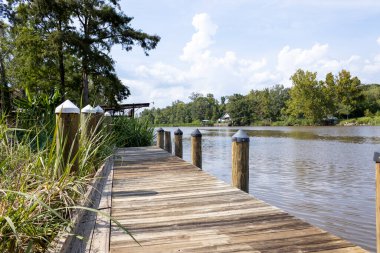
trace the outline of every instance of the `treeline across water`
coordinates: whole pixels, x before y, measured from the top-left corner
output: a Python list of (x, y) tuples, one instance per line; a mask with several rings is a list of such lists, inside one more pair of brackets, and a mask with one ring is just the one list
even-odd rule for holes
[(231, 124), (236, 125), (319, 125), (335, 123), (337, 119), (345, 120), (364, 116), (368, 118), (365, 123), (369, 123), (374, 116), (380, 116), (380, 84), (362, 84), (358, 77), (353, 77), (349, 71), (343, 70), (336, 75), (328, 73), (323, 80), (317, 80), (317, 73), (299, 69), (291, 76), (292, 86), (286, 89), (282, 84), (260, 90), (251, 90), (247, 95), (235, 94), (221, 97), (219, 101), (213, 94), (191, 93), (190, 102), (174, 101), (171, 106), (164, 108), (158, 108), (146, 109), (141, 113), (141, 117), (156, 125), (169, 124), (175, 125), (200, 124), (204, 119), (215, 123), (227, 112), (231, 118)]

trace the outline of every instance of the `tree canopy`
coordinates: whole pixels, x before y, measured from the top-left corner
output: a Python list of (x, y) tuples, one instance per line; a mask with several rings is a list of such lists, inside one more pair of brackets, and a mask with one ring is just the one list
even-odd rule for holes
[(127, 86), (123, 85), (114, 68), (115, 63), (110, 54), (113, 45), (119, 45), (127, 52), (137, 46), (143, 49), (144, 54), (148, 55), (149, 51), (155, 49), (161, 38), (157, 35), (151, 35), (131, 26), (132, 17), (128, 16), (121, 11), (118, 0), (83, 0), (73, 1), (51, 0), (10, 0), (0, 5), (1, 16), (0, 27), (0, 73), (1, 99), (2, 109), (9, 105), (7, 98), (8, 90), (19, 96), (27, 92), (33, 96), (39, 96), (39, 94), (53, 95), (58, 91), (61, 101), (67, 97), (79, 104), (97, 103), (113, 105), (129, 96), (130, 92)]

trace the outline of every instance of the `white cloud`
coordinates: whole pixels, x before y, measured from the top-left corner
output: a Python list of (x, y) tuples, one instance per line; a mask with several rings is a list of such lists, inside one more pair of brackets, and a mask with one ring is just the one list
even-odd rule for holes
[(204, 94), (212, 93), (217, 97), (238, 92), (247, 92), (255, 87), (258, 82), (264, 82), (273, 80), (273, 75), (264, 71), (260, 72), (267, 64), (267, 58), (256, 60), (239, 58), (234, 51), (226, 51), (223, 55), (219, 57), (212, 55), (211, 47), (214, 43), (214, 36), (217, 30), (217, 25), (213, 23), (209, 15), (205, 13), (194, 15), (192, 23), (196, 31), (192, 37), (191, 41), (184, 46), (182, 55), (178, 58), (185, 64), (185, 68), (180, 68), (160, 62), (149, 65), (151, 66), (141, 65), (135, 68), (135, 74), (146, 82), (150, 82), (149, 88), (144, 90), (150, 94), (149, 98), (155, 100), (157, 106), (161, 106), (169, 104), (168, 98), (171, 102), (176, 99), (185, 100), (193, 92), (200, 92)]
[(184, 72), (173, 66), (160, 62), (156, 63), (151, 67), (148, 67), (144, 65), (142, 65), (138, 66), (135, 70), (138, 76), (145, 77), (153, 76), (160, 81), (163, 82), (170, 84), (175, 84), (183, 82), (186, 80), (186, 76)]
[[(124, 83), (129, 86), (133, 95), (129, 101), (137, 102), (146, 101), (155, 101), (155, 106), (162, 107), (169, 105), (175, 100), (187, 101), (191, 92), (199, 92), (204, 94), (211, 93), (217, 98), (235, 93), (245, 94), (252, 89), (260, 89), (280, 83), (288, 86), (291, 84), (289, 78), (298, 68), (318, 72), (318, 78), (323, 79), (328, 71), (335, 74), (343, 68), (351, 71), (354, 76), (361, 72), (380, 73), (380, 54), (371, 60), (363, 61), (358, 55), (353, 55), (345, 59), (336, 59), (331, 57), (332, 53), (328, 44), (316, 43), (309, 48), (293, 48), (288, 45), (279, 50), (277, 58), (270, 61), (264, 57), (260, 59), (249, 59), (241, 58), (235, 51), (227, 50), (219, 56), (213, 54), (213, 50), (216, 43), (214, 39), (218, 26), (213, 22), (207, 13), (194, 15), (192, 23), (195, 29), (192, 39), (184, 46), (182, 54), (179, 56), (180, 64), (175, 65), (159, 62), (148, 65), (141, 65), (134, 68), (134, 73), (139, 81), (124, 79)], [(380, 43), (380, 38), (376, 41)]]
[(365, 73), (374, 74), (380, 72), (380, 53), (373, 58), (373, 60), (367, 60), (365, 65), (363, 69), (363, 70)]
[(288, 46), (285, 46), (279, 53), (277, 59), (277, 70), (281, 72), (287, 78), (299, 68), (305, 68), (309, 67), (322, 59), (326, 56), (328, 49), (328, 44), (322, 44), (317, 43), (310, 49), (302, 49), (298, 48), (292, 49)]
[(336, 73), (342, 69), (346, 69), (350, 71), (358, 71), (360, 58), (359, 56), (355, 55), (350, 56), (348, 59), (339, 60), (329, 57), (329, 45), (316, 43), (309, 49), (304, 49), (298, 48), (292, 49), (288, 46), (285, 46), (279, 53), (277, 59), (277, 70), (282, 74), (283, 78), (280, 82), (284, 84), (290, 85), (290, 76), (298, 69), (302, 69), (317, 72), (320, 79), (324, 78), (327, 73), (330, 72)]
[[(369, 75), (378, 75), (380, 71), (380, 54), (378, 54), (374, 56), (373, 59), (369, 60), (367, 59), (364, 63), (363, 72)], [(380, 36), (376, 41), (379, 46), (380, 44)], [(368, 80), (371, 82), (373, 82), (373, 80)]]
[(168, 105), (175, 100), (182, 99), (182, 94), (187, 92), (186, 88), (182, 86), (170, 87), (169, 88), (161, 85), (159, 82), (153, 81), (126, 79), (121, 79), (122, 83), (127, 86), (128, 86), (131, 91), (132, 95), (127, 99), (128, 103), (138, 103), (147, 102), (151, 103), (154, 102), (153, 106), (163, 107)]
[(212, 38), (216, 32), (218, 27), (211, 20), (210, 16), (206, 13), (202, 13), (200, 14), (196, 14), (193, 18), (192, 24), (196, 30), (196, 33), (192, 35), (192, 40), (186, 44), (183, 50), (183, 54), (181, 55), (181, 59), (187, 61), (198, 58), (201, 53), (211, 45), (214, 43)]

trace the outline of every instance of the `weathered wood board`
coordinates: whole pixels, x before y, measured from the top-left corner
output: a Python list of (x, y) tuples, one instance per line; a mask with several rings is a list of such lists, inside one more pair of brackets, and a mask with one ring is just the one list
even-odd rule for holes
[(114, 160), (114, 174), (112, 190), (112, 204), (111, 215), (123, 224), (134, 236), (140, 245), (113, 224), (111, 230), (110, 251), (114, 253), (130, 253), (139, 252), (143, 253), (200, 252), (208, 253), (213, 252), (342, 252), (367, 252), (361, 248), (311, 225), (282, 211), (235, 188), (202, 171), (198, 168), (156, 147), (120, 149), (117, 153)]

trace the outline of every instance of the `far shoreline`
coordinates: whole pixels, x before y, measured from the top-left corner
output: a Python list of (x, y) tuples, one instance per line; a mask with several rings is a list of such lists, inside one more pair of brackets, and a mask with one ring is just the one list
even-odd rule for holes
[(332, 127), (341, 127), (374, 126), (380, 126), (380, 116), (376, 116), (372, 117), (362, 117), (349, 119), (339, 121), (339, 123), (331, 125), (323, 124), (302, 124), (302, 121), (297, 122), (299, 123), (292, 124), (292, 122), (279, 121), (268, 123), (270, 122), (266, 122), (260, 121), (255, 124), (245, 125), (236, 125), (224, 123), (215, 123), (206, 125), (198, 122), (191, 123), (157, 124), (151, 125), (154, 127), (327, 127), (325, 126)]

